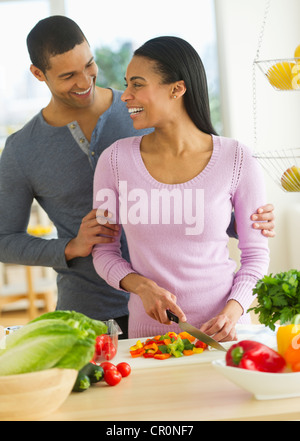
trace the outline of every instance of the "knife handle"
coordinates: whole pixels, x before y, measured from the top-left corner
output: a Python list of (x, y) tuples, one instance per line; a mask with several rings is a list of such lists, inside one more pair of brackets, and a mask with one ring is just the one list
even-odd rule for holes
[(170, 320), (176, 323), (179, 323), (179, 319), (174, 313), (169, 310), (166, 310), (167, 315), (169, 319)]

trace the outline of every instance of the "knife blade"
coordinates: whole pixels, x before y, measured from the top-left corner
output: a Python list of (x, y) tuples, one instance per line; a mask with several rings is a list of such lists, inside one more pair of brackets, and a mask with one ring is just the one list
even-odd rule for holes
[(199, 340), (218, 350), (224, 351), (227, 352), (227, 350), (218, 342), (211, 337), (201, 331), (195, 327), (190, 324), (189, 323), (180, 321), (178, 317), (172, 312), (169, 310), (167, 310), (167, 315), (170, 320), (178, 324), (182, 330), (187, 332)]

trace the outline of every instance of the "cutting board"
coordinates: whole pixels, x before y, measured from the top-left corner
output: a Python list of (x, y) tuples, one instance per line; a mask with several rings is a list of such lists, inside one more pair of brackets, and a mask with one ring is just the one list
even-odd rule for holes
[[(132, 358), (130, 354), (130, 347), (135, 345), (139, 338), (133, 339), (119, 340), (117, 354), (111, 362), (117, 364), (121, 362), (128, 362), (133, 369), (139, 369), (176, 366), (191, 364), (210, 363), (214, 360), (219, 359), (224, 359), (226, 354), (225, 352), (214, 349), (207, 349), (200, 354), (196, 354), (189, 356), (175, 357), (171, 357), (165, 360), (160, 360), (152, 358), (144, 358), (143, 356), (135, 358)], [(238, 341), (245, 340), (251, 340), (258, 341), (272, 347), (276, 347), (276, 333), (267, 328), (262, 325), (237, 325), (236, 329), (238, 338)], [(227, 342), (222, 345), (227, 349), (236, 342)], [(145, 342), (148, 338), (140, 338), (140, 342)]]
[[(172, 366), (179, 366), (183, 364), (191, 364), (204, 363), (210, 362), (216, 359), (220, 359), (225, 357), (225, 352), (220, 351), (212, 349), (213, 350), (207, 350), (207, 349), (200, 354), (196, 354), (189, 356), (183, 356), (178, 358), (174, 357), (169, 358), (164, 360), (160, 360), (152, 358), (144, 358), (143, 356), (135, 358), (132, 358), (129, 351), (131, 346), (135, 345), (138, 339), (130, 339), (126, 340), (119, 340), (118, 345), (118, 349), (117, 354), (111, 362), (117, 364), (120, 362), (125, 362), (129, 363), (132, 369), (142, 368), (155, 368), (165, 366), (165, 367)], [(142, 342), (146, 341), (146, 338), (140, 339)]]

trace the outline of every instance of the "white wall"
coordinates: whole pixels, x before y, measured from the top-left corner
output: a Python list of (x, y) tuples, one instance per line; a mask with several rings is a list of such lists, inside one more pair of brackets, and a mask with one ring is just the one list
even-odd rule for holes
[[(219, 60), (221, 80), (221, 94), (224, 124), (224, 135), (238, 139), (257, 151), (300, 147), (300, 91), (284, 92), (275, 91), (257, 67), (255, 68), (257, 104), (257, 146), (254, 145), (253, 87), (252, 66), (257, 53), (259, 36), (261, 31), (265, 10), (266, 2), (261, 0), (215, 0), (219, 49)], [(268, 201), (274, 203), (276, 219), (276, 237), (269, 240), (271, 255), (270, 272), (286, 271), (292, 267), (300, 270), (300, 193), (286, 193), (277, 186), (265, 172), (268, 197)], [(300, 0), (271, 0), (270, 7), (260, 51), (260, 59), (292, 58), (296, 47), (300, 44), (300, 30), (299, 26), (300, 8)], [(233, 257), (238, 256), (233, 244)]]

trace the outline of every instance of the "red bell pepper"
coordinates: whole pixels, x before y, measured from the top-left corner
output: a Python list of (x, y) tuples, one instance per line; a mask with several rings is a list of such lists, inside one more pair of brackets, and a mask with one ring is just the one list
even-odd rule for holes
[(197, 340), (195, 344), (195, 348), (200, 348), (198, 349), (202, 348), (203, 350), (207, 348), (208, 346), (207, 344), (199, 340)]
[(144, 358), (154, 358), (155, 353), (151, 352), (145, 352), (142, 354)]
[(243, 340), (231, 346), (226, 355), (226, 365), (228, 366), (264, 372), (280, 373), (283, 372), (286, 367), (286, 362), (284, 358), (274, 350), (263, 344), (253, 341)]
[(147, 339), (144, 344), (145, 345), (151, 344), (155, 343), (157, 345), (161, 345), (165, 343), (163, 341), (159, 341), (154, 339)]

